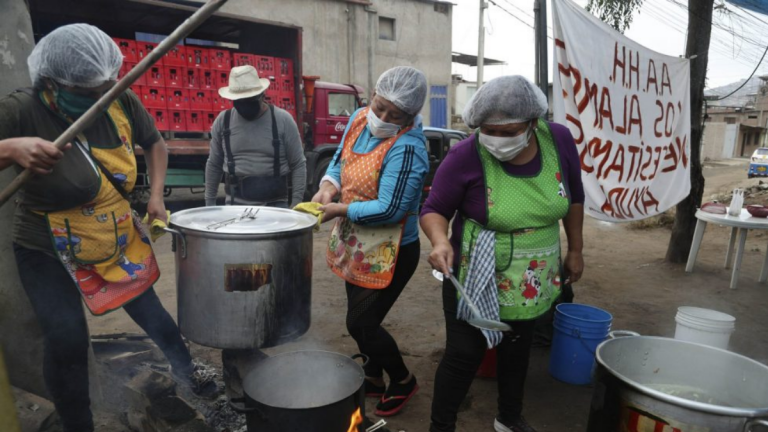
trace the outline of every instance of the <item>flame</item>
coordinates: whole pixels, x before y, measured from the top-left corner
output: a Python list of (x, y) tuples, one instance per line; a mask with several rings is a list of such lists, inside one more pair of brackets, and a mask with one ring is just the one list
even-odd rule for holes
[(348, 431), (349, 432), (358, 432), (357, 426), (363, 423), (363, 417), (361, 413), (361, 409), (359, 407), (353, 414), (350, 420), (350, 425)]

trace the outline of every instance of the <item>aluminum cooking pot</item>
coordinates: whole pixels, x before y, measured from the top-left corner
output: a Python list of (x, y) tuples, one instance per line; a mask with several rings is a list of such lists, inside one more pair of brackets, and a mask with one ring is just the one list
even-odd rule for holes
[(599, 346), (596, 353), (597, 367), (595, 375), (595, 385), (587, 432), (658, 431), (695, 432), (768, 432), (768, 367), (746, 357), (713, 347), (667, 338), (639, 336), (618, 338), (606, 341)]
[(312, 273), (312, 230), (317, 221), (313, 216), (285, 209), (262, 207), (223, 206), (190, 209), (172, 215), (168, 231), (174, 235), (179, 327), (185, 336), (196, 343), (210, 347), (238, 349), (268, 347), (288, 342), (304, 334), (310, 326), (311, 277)]

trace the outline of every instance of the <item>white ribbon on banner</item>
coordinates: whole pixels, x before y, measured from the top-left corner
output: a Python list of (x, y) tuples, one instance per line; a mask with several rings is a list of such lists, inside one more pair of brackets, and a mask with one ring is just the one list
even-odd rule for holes
[(570, 0), (552, 0), (554, 29), (554, 69), (553, 108), (555, 121), (568, 126), (576, 141), (581, 161), (582, 175), (586, 196), (586, 213), (597, 219), (614, 222), (638, 220), (662, 213), (683, 200), (690, 192), (690, 71), (689, 60), (660, 54), (646, 48), (617, 32)]

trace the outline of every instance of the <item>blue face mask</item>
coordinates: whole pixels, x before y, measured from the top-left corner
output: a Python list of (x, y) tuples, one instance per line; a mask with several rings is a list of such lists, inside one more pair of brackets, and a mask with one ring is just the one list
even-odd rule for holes
[(56, 105), (63, 113), (75, 119), (80, 117), (98, 101), (90, 97), (78, 94), (65, 90), (59, 88), (55, 93), (56, 97)]

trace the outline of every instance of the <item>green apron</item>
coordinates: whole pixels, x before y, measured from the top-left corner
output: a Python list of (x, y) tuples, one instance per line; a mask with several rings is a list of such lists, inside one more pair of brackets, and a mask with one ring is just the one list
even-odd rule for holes
[(501, 320), (527, 320), (534, 319), (547, 312), (560, 294), (560, 221), (569, 212), (570, 198), (563, 184), (559, 153), (548, 123), (540, 118), (536, 132), (541, 158), (541, 170), (534, 176), (516, 176), (508, 174), (500, 161), (491, 155), (479, 142), (479, 133), (476, 137), (476, 145), (483, 167), (486, 190), (488, 222), (485, 227), (473, 220), (465, 218), (463, 227), (459, 278), (464, 284), (476, 240), (482, 229), (496, 231), (495, 257), (500, 315)]

